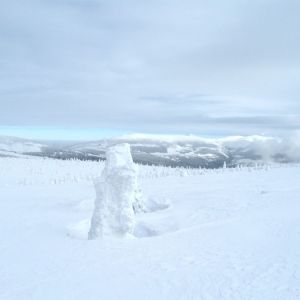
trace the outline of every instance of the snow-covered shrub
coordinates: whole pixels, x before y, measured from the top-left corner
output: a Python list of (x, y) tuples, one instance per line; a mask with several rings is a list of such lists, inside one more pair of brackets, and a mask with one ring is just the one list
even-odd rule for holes
[(96, 194), (95, 206), (89, 233), (89, 239), (95, 239), (102, 236), (117, 236), (121, 237), (133, 233), (135, 222), (134, 209), (143, 209), (143, 204), (139, 202), (142, 198), (139, 191), (138, 194), (137, 175), (137, 169), (133, 162), (129, 144), (118, 144), (107, 149), (105, 166), (100, 180), (95, 182)]

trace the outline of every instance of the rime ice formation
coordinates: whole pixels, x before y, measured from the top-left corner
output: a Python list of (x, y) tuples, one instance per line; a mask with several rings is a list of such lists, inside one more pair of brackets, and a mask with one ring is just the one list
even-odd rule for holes
[(143, 206), (142, 196), (137, 184), (137, 171), (132, 159), (129, 144), (119, 144), (109, 148), (106, 152), (106, 160), (105, 167), (102, 174), (101, 180), (95, 183), (96, 195), (95, 206), (89, 233), (89, 239), (95, 239), (102, 236), (115, 236), (122, 237), (133, 233), (135, 222), (134, 212), (143, 210), (144, 204)]

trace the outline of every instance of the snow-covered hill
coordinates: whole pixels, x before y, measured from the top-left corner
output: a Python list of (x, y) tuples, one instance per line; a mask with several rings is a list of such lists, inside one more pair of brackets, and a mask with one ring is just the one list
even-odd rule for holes
[(299, 192), (300, 167), (296, 165), (284, 165), (280, 167), (263, 167), (208, 170), (140, 166), (140, 183), (145, 195), (152, 199), (164, 200), (168, 204), (164, 209), (149, 213), (142, 213), (138, 216), (134, 239), (121, 239), (87, 240), (88, 223), (92, 214), (94, 196), (93, 179), (100, 175), (104, 164), (96, 161), (69, 161), (35, 158), (28, 159), (0, 158), (0, 300), (55, 300), (141, 299), (184, 300), (188, 299), (257, 300), (296, 300), (300, 299), (300, 212)]
[(0, 136), (0, 156), (9, 156), (18, 157), (23, 154), (32, 154), (41, 153), (44, 147), (46, 147), (46, 146), (38, 142), (32, 141), (30, 140), (13, 137), (4, 136)]
[(87, 142), (62, 142), (58, 143), (48, 142), (39, 142), (17, 139), (13, 138), (7, 139), (0, 138), (0, 151), (4, 151), (7, 156), (14, 156), (18, 154), (29, 154), (33, 155), (64, 159), (75, 158), (85, 160), (97, 160), (105, 158), (105, 151), (108, 145), (125, 142), (130, 144), (133, 157), (136, 163), (173, 166), (183, 166), (213, 168), (222, 167), (225, 160), (228, 166), (236, 166), (240, 164), (247, 165), (254, 165), (258, 163), (285, 162), (300, 162), (300, 140), (298, 137), (285, 139), (261, 136), (237, 136), (221, 138), (204, 138), (197, 136), (177, 136), (155, 135), (134, 134), (125, 136), (103, 140)]

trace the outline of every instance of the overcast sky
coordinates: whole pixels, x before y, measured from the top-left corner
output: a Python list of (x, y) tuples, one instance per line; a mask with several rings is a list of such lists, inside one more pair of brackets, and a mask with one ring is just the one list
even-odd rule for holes
[(50, 128), (98, 129), (105, 128), (106, 132), (139, 132), (213, 135), (240, 134), (283, 134), (300, 129), (300, 0), (211, 0), (154, 0), (148, 1), (132, 0), (9, 0), (1, 2), (0, 17), (0, 125), (0, 134), (11, 128), (19, 129)]

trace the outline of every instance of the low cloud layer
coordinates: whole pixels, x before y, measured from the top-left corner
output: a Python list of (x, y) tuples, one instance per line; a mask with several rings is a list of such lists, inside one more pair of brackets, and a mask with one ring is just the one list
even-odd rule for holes
[(208, 138), (192, 135), (182, 136), (184, 135), (164, 135), (134, 134), (126, 135), (112, 139), (113, 142), (125, 141), (133, 144), (137, 143), (147, 145), (157, 144), (168, 145), (173, 148), (174, 145), (183, 146), (185, 151), (187, 146), (191, 148), (191, 152), (198, 147), (203, 147), (212, 148), (213, 145), (220, 149), (221, 152), (228, 153), (247, 158), (248, 157), (254, 158), (266, 162), (300, 162), (300, 132), (295, 132), (294, 134), (281, 138), (277, 137), (253, 135), (254, 136), (231, 136), (220, 138)]
[(10, 0), (3, 4), (0, 13), (0, 125), (11, 126), (67, 126), (109, 128), (116, 130), (155, 132), (210, 134), (263, 134), (283, 135), (300, 128), (300, 81), (300, 20), (298, 14), (300, 7), (299, 1), (291, 0), (242, 1), (238, 0), (222, 1), (157, 1), (59, 0), (30, 0), (26, 1)]

